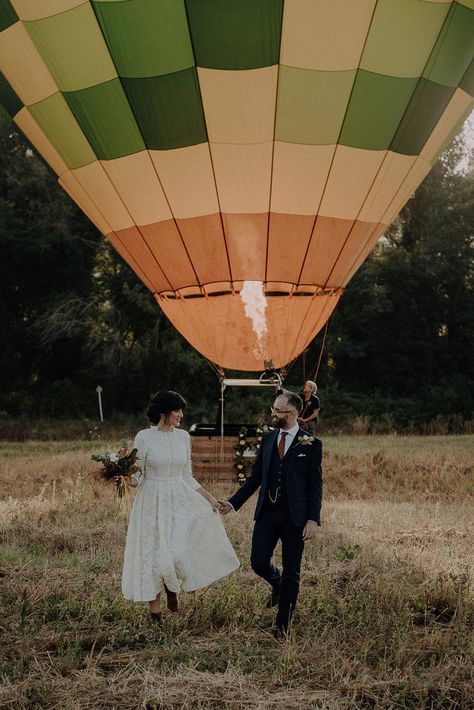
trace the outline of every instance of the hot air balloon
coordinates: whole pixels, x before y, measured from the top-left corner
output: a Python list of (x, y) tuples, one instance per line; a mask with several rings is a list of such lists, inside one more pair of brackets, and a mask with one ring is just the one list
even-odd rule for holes
[(104, 234), (149, 289), (173, 324), (196, 349), (217, 366), (249, 371), (263, 370), (268, 360), (279, 369), (300, 354), (326, 322), (348, 282), (472, 109), (474, 17), (474, 0), (92, 0), (0, 0), (0, 104), (57, 174), (60, 184)]

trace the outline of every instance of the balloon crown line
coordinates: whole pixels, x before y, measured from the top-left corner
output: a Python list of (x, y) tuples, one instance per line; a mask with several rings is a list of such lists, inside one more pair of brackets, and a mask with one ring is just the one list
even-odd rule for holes
[[(243, 287), (237, 287), (229, 282), (229, 289), (210, 290), (209, 286), (193, 286), (173, 291), (168, 291), (154, 292), (154, 295), (157, 300), (187, 300), (203, 298), (211, 298), (231, 296), (240, 296)], [(329, 296), (337, 296), (345, 290), (341, 287), (327, 288), (311, 285), (298, 285), (288, 284), (288, 289), (282, 290), (266, 289), (264, 283), (263, 295), (267, 298), (290, 297), (305, 297), (307, 298)]]

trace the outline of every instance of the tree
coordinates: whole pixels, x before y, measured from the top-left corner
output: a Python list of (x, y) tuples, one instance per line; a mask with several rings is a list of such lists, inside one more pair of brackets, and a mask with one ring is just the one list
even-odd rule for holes
[(472, 169), (462, 172), (458, 170), (460, 147), (459, 142), (442, 156), (378, 246), (350, 283), (331, 324), (329, 351), (334, 364), (333, 376), (340, 386), (354, 392), (367, 393), (379, 390), (391, 397), (415, 398), (418, 413), (425, 418), (456, 411), (470, 417), (474, 406), (471, 358), (474, 327), (473, 279), (474, 175)]
[(73, 296), (87, 297), (91, 284), (90, 273), (98, 241), (97, 231), (57, 185), (56, 179), (24, 141), (0, 117), (0, 143), (1, 147), (0, 168), (0, 317), (2, 321), (0, 340), (0, 408), (13, 412), (32, 407), (34, 391), (53, 376), (57, 379), (73, 377), (77, 367), (80, 345), (72, 339), (56, 342), (54, 353), (43, 351), (33, 324), (53, 305)]

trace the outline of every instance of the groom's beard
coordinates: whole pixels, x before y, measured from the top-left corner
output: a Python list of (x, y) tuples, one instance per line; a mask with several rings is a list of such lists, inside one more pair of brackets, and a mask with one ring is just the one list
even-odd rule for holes
[(279, 429), (287, 427), (288, 425), (287, 417), (281, 418), (276, 417), (272, 417), (272, 426)]

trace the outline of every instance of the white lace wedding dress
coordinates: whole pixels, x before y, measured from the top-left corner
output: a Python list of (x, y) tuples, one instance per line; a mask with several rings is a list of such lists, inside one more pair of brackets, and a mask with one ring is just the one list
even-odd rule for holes
[(125, 598), (135, 601), (152, 601), (166, 586), (171, 592), (191, 591), (204, 587), (229, 574), (239, 567), (239, 562), (229, 541), (219, 513), (214, 512), (209, 503), (197, 490), (201, 485), (192, 477), (190, 450), (190, 437), (187, 432), (176, 428), (168, 432), (158, 430), (155, 426), (137, 433), (134, 445), (138, 450), (138, 462), (143, 471), (136, 476), (139, 488), (133, 503), (127, 533), (122, 580), (122, 591)]

